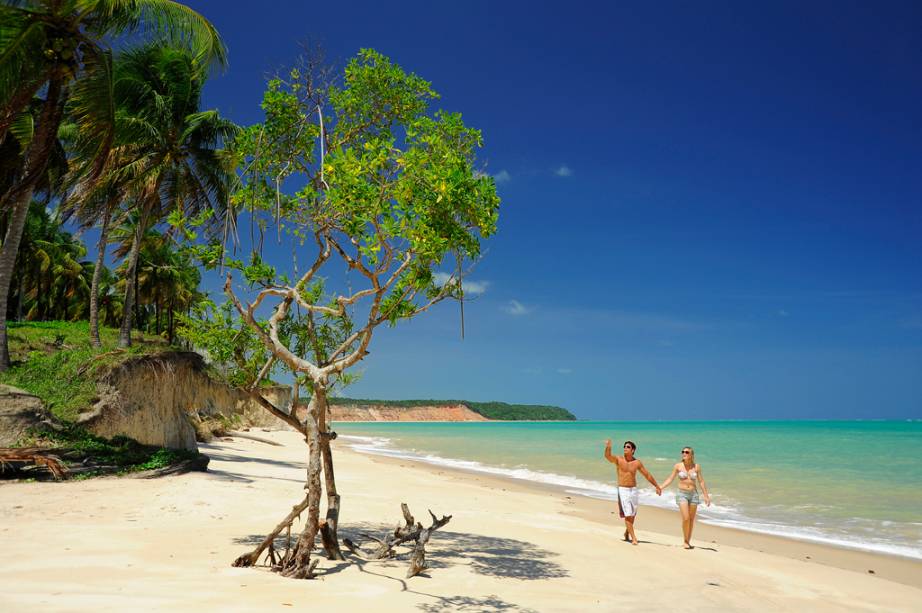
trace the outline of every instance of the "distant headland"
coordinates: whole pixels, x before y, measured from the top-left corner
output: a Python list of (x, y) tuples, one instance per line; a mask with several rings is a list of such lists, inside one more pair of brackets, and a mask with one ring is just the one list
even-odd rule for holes
[(557, 406), (518, 404), (512, 404), (501, 402), (475, 402), (464, 400), (439, 400), (427, 399), (405, 400), (388, 400), (341, 398), (332, 398), (331, 403), (332, 421), (339, 421), (575, 421), (576, 417), (568, 410)]

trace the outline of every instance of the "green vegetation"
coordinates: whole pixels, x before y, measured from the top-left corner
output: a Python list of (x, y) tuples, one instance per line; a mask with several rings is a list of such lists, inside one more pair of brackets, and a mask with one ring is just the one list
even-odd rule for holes
[(126, 349), (116, 349), (118, 329), (101, 328), (103, 347), (95, 348), (91, 345), (87, 322), (10, 322), (9, 327), (10, 348), (14, 363), (9, 370), (0, 373), (0, 382), (20, 388), (41, 398), (54, 417), (66, 424), (72, 422), (80, 412), (91, 405), (96, 395), (96, 378), (98, 373), (127, 359), (164, 350), (169, 348), (161, 338), (140, 335), (136, 346)]
[[(204, 17), (180, 3), (167, 0), (68, 2), (26, 0), (0, 5), (0, 209), (7, 212), (5, 238), (0, 251), (0, 371), (10, 367), (6, 327), (9, 292), (28, 212), (34, 195), (43, 194), (49, 202), (55, 200), (86, 204), (103, 191), (109, 207), (93, 207), (87, 225), (108, 224), (114, 208), (127, 215), (138, 214), (139, 220), (125, 292), (121, 345), (130, 345), (133, 279), (140, 237), (172, 210), (196, 209), (204, 202), (201, 191), (186, 191), (191, 179), (201, 180), (197, 167), (190, 171), (185, 158), (196, 155), (192, 148), (213, 152), (222, 134), (206, 132), (214, 114), (199, 113), (197, 92), (186, 78), (194, 72), (199, 86), (210, 66), (225, 64), (226, 50), (216, 30)], [(130, 83), (121, 78), (139, 41), (148, 41), (163, 52), (163, 57), (190, 57), (189, 70), (182, 71), (183, 60), (172, 61), (166, 71), (164, 62), (151, 61), (141, 79)], [(170, 128), (189, 127), (177, 141), (158, 129), (166, 122), (163, 112), (179, 112)], [(185, 104), (196, 106), (193, 113), (173, 106), (167, 95), (178, 89)], [(151, 159), (156, 147), (183, 145), (182, 153)], [(94, 304), (97, 285), (94, 275), (92, 297)], [(184, 180), (166, 187), (181, 175)], [(112, 46), (120, 50), (113, 60)], [(155, 84), (155, 78), (170, 75)]]
[[(200, 92), (210, 69), (226, 64), (226, 49), (213, 25), (199, 13), (173, 0), (107, 0), (77, 1), (20, 0), (0, 4), (0, 212), (0, 381), (38, 395), (67, 431), (41, 443), (66, 445), (68, 452), (120, 467), (152, 468), (176, 461), (176, 452), (148, 448), (127, 440), (106, 441), (71, 429), (78, 414), (95, 401), (97, 378), (121, 361), (167, 348), (173, 341), (177, 314), (188, 313), (204, 296), (199, 290), (200, 272), (167, 225), (210, 228), (219, 222), (236, 174), (221, 149), (237, 128), (214, 112), (200, 109)], [(88, 249), (63, 227), (70, 221), (80, 230), (100, 229), (96, 263), (84, 261)], [(103, 264), (109, 243), (116, 243), (115, 258), (122, 263), (111, 272)], [(131, 339), (133, 326), (142, 332)]]
[(128, 359), (160, 352), (169, 348), (162, 338), (139, 335), (135, 345), (127, 349), (117, 349), (118, 329), (101, 328), (102, 347), (96, 349), (91, 345), (87, 322), (23, 322), (10, 324), (9, 336), (13, 365), (9, 370), (0, 373), (0, 383), (14, 386), (40, 397), (52, 414), (63, 426), (60, 430), (46, 429), (35, 431), (17, 443), (21, 447), (53, 447), (65, 463), (81, 467), (75, 478), (86, 478), (103, 474), (116, 474), (164, 468), (197, 457), (197, 452), (168, 449), (144, 445), (127, 437), (117, 436), (110, 440), (96, 436), (73, 424), (77, 415), (93, 403), (96, 396), (96, 380), (102, 373)]
[[(303, 422), (279, 410), (273, 414), (303, 433), (308, 444), (308, 512), (299, 546), (313, 543), (319, 528), (319, 509), (323, 488), (335, 495), (333, 476), (329, 471), (321, 481), (321, 466), (333, 462), (324, 418), (328, 399), (337, 385), (348, 383), (354, 366), (366, 356), (377, 327), (411, 320), (446, 298), (463, 299), (463, 272), (481, 256), (481, 241), (495, 234), (500, 203), (493, 178), (479, 170), (477, 154), (483, 145), (481, 132), (464, 124), (461, 115), (433, 108), (438, 95), (429, 83), (374, 50), (362, 49), (338, 79), (315, 57), (305, 57), (302, 63), (269, 82), (263, 100), (264, 122), (240, 129), (228, 150), (240, 170), (240, 186), (231, 193), (230, 209), (248, 214), (251, 223), (260, 229), (260, 240), (241, 258), (218, 242), (198, 246), (203, 262), (231, 269), (225, 286), (230, 308), (211, 305), (213, 319), (182, 318), (180, 334), (208, 353), (233, 364), (240, 379), (257, 385), (277, 367), (288, 371), (312, 396)], [(263, 258), (263, 231), (268, 236), (291, 235), (292, 267), (278, 270)], [(295, 550), (282, 572), (289, 576), (310, 577), (309, 549)], [(324, 537), (331, 559), (342, 559), (334, 521)], [(235, 565), (251, 565), (259, 556), (260, 550), (238, 559)]]
[(165, 468), (182, 461), (194, 459), (198, 456), (197, 452), (162, 448), (145, 445), (127, 437), (117, 436), (111, 439), (104, 439), (75, 426), (68, 426), (60, 430), (45, 430), (34, 433), (22, 442), (22, 446), (36, 446), (62, 448), (61, 458), (72, 463), (83, 463), (87, 460), (93, 468), (85, 473), (81, 473), (83, 477), (107, 473), (121, 474), (125, 473)]
[(508, 421), (527, 421), (531, 420), (540, 421), (573, 421), (577, 418), (566, 409), (560, 407), (543, 405), (510, 404), (502, 402), (474, 402), (462, 400), (384, 400), (341, 398), (332, 398), (331, 404), (340, 405), (406, 407), (464, 405), (489, 419)]

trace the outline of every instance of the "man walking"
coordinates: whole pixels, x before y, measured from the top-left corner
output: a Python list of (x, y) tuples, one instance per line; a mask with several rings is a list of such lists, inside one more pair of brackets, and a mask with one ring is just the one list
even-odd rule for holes
[(634, 522), (638, 508), (638, 492), (636, 480), (636, 474), (638, 470), (656, 489), (657, 495), (661, 495), (661, 489), (654, 478), (647, 470), (639, 459), (635, 459), (636, 445), (631, 441), (625, 441), (623, 449), (624, 453), (623, 457), (611, 453), (612, 442), (609, 438), (606, 442), (604, 457), (618, 467), (618, 496), (620, 517), (624, 518), (626, 527), (624, 536), (625, 541), (630, 540), (635, 547), (638, 543), (634, 530)]

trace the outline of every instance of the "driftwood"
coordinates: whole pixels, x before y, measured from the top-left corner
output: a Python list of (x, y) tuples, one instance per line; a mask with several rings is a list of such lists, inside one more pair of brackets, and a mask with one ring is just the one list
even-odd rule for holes
[(427, 544), (431, 534), (431, 530), (427, 528), (422, 530), (418, 538), (411, 557), (409, 567), (407, 571), (406, 578), (410, 578), (419, 574), (428, 569), (425, 563), (425, 545)]
[(394, 531), (385, 535), (383, 539), (363, 533), (363, 536), (378, 543), (378, 547), (371, 555), (366, 555), (354, 542), (347, 538), (343, 538), (343, 543), (351, 553), (364, 559), (379, 560), (396, 556), (394, 549), (398, 545), (414, 540), (414, 544), (406, 577), (409, 578), (417, 575), (428, 569), (425, 563), (425, 547), (434, 531), (446, 525), (450, 520), (452, 516), (446, 515), (439, 519), (429, 510), (432, 521), (430, 527), (424, 528), (422, 524), (415, 521), (407, 506), (404, 502), (401, 506), (405, 522), (403, 526), (398, 524)]
[(382, 559), (394, 556), (393, 547), (414, 538), (417, 531), (414, 518), (410, 512), (406, 503), (402, 503), (401, 508), (405, 521), (405, 525), (398, 524), (392, 533), (388, 533), (383, 540), (370, 535), (364, 534), (362, 535), (379, 543), (378, 549), (371, 555), (371, 559)]
[(411, 559), (409, 568), (406, 577), (409, 578), (417, 575), (424, 571), (428, 568), (425, 563), (425, 547), (428, 542), (432, 532), (446, 525), (451, 519), (450, 515), (438, 519), (429, 509), (429, 513), (432, 519), (432, 524), (427, 528), (423, 529), (421, 524), (418, 525), (420, 529)]
[(49, 450), (37, 447), (31, 447), (29, 448), (4, 448), (0, 449), (0, 465), (16, 464), (23, 463), (31, 463), (37, 466), (44, 466), (51, 472), (56, 479), (64, 479), (66, 470), (63, 466), (60, 458)]

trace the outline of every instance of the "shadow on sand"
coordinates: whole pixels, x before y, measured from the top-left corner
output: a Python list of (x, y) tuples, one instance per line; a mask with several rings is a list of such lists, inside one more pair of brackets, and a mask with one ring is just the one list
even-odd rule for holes
[[(429, 567), (434, 570), (458, 564), (466, 564), (477, 574), (501, 578), (511, 578), (525, 580), (542, 580), (568, 577), (568, 571), (551, 559), (558, 555), (529, 542), (514, 539), (440, 530), (434, 533), (428, 547), (426, 560)], [(340, 533), (362, 543), (370, 542), (360, 534), (368, 534), (379, 537), (392, 530), (392, 526), (381, 524), (344, 524), (340, 526)], [(397, 555), (398, 560), (409, 557), (407, 552)]]
[[(459, 564), (466, 564), (477, 574), (501, 578), (511, 578), (523, 580), (542, 580), (568, 577), (568, 571), (551, 559), (557, 555), (532, 543), (513, 539), (440, 530), (433, 534), (427, 550), (426, 564), (433, 570)], [(376, 545), (360, 534), (368, 534), (381, 537), (393, 528), (384, 524), (342, 524), (339, 529), (340, 536), (371, 546)], [(251, 535), (234, 539), (234, 544), (250, 547), (254, 547), (263, 541), (265, 535)], [(395, 559), (378, 561), (365, 560), (372, 563), (388, 565), (388, 562), (408, 560), (409, 552), (404, 549)], [(288, 542), (285, 534), (275, 538), (274, 548), (284, 550)], [(342, 569), (325, 567), (317, 569), (324, 574), (332, 574)], [(292, 539), (296, 539), (297, 534), (293, 530)]]
[[(498, 578), (527, 580), (547, 580), (567, 577), (569, 572), (551, 559), (558, 555), (529, 542), (513, 539), (439, 530), (433, 536), (427, 549), (426, 562), (432, 571), (463, 563), (477, 574)], [(344, 562), (322, 561), (317, 570), (318, 575), (333, 575), (353, 565), (361, 572), (400, 583), (400, 590), (432, 598), (435, 602), (419, 605), (419, 609), (426, 612), (447, 611), (473, 611), (494, 612), (513, 611), (527, 613), (532, 611), (493, 595), (471, 597), (462, 595), (442, 596), (412, 589), (403, 575), (409, 554), (405, 548), (396, 557), (388, 560), (366, 560), (346, 553), (348, 560)], [(370, 548), (376, 544), (361, 535), (366, 534), (381, 537), (394, 528), (385, 524), (349, 523), (340, 525), (340, 536), (349, 538)], [(234, 544), (246, 547), (254, 547), (263, 541), (264, 535), (253, 535), (233, 539)], [(275, 538), (274, 546), (277, 552), (284, 551), (289, 542), (286, 534)], [(428, 576), (425, 572), (412, 580), (413, 587), (419, 587)], [(291, 545), (297, 537), (293, 530)], [(323, 554), (318, 542), (318, 553)]]

